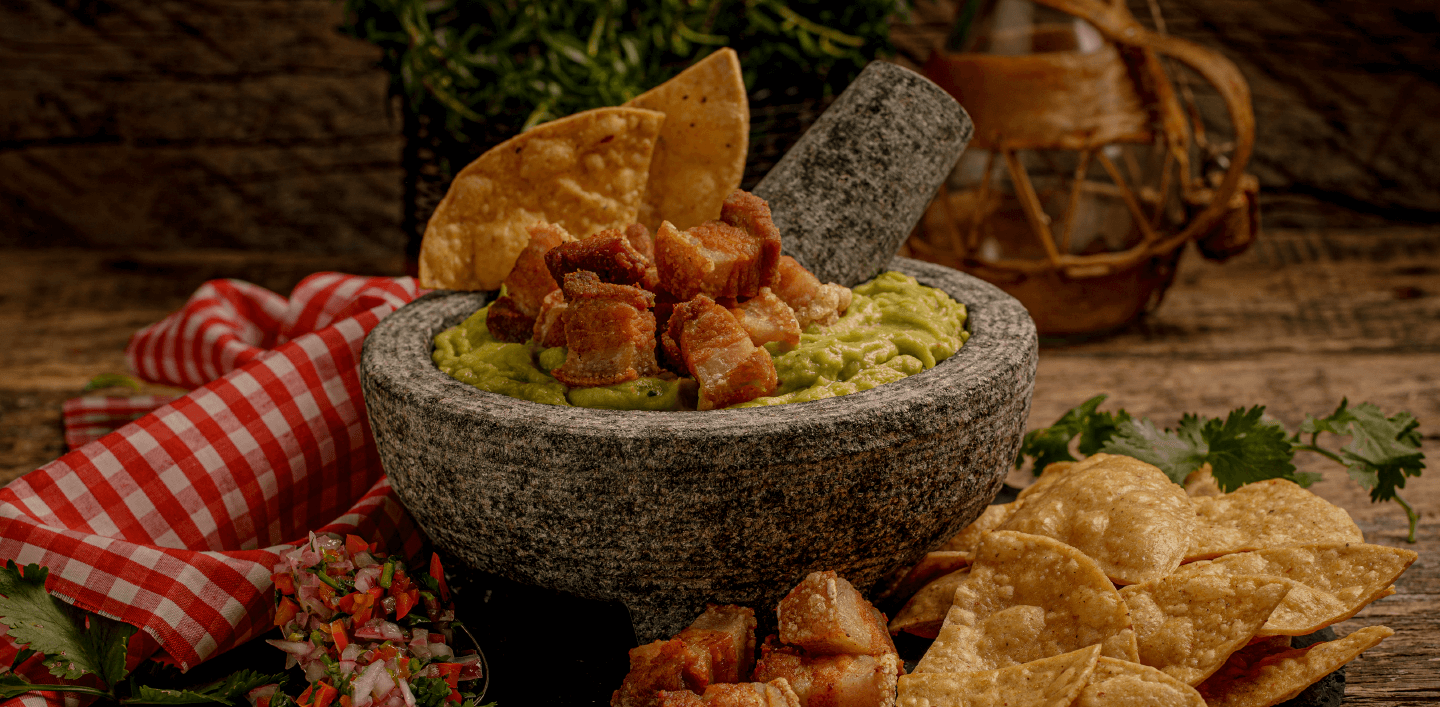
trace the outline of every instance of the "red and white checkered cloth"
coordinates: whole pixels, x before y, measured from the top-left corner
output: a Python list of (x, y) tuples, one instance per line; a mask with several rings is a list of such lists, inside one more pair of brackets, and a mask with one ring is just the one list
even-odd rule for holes
[[(393, 495), (380, 464), (364, 408), (358, 368), (363, 339), (379, 320), (420, 293), (413, 279), (319, 273), (301, 282), (288, 299), (243, 281), (221, 280), (204, 284), (182, 310), (134, 335), (126, 353), (136, 373), (151, 382), (195, 389), (114, 432), (81, 447), (0, 489), (0, 557), (49, 567), (48, 590), (78, 606), (141, 627), (131, 654), (156, 652), (187, 668), (265, 632), (272, 624), (271, 570), (280, 552), (312, 530), (360, 534), (410, 556), (420, 551), (424, 539)], [(17, 646), (0, 635), (0, 665), (9, 665)], [(60, 704), (54, 693), (29, 693), (27, 705)]]

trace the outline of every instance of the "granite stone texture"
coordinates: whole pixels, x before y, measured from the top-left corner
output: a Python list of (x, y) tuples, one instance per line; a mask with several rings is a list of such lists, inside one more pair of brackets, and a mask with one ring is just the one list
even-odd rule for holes
[(784, 235), (784, 252), (796, 258), (823, 282), (834, 282), (851, 287), (877, 275), (909, 235), (973, 135), (971, 119), (950, 95), (917, 73), (893, 64), (874, 61), (861, 73), (753, 190), (770, 203), (776, 224)]
[(584, 597), (625, 603), (640, 642), (673, 635), (711, 602), (744, 604), (771, 614), (779, 598), (809, 571), (832, 568), (864, 590), (890, 571), (911, 562), (973, 520), (996, 494), (1016, 454), (1028, 412), (1037, 362), (1037, 337), (1032, 321), (1017, 301), (983, 281), (937, 265), (897, 257), (888, 265), (946, 291), (969, 307), (971, 339), (959, 352), (929, 371), (865, 392), (833, 399), (767, 408), (697, 412), (610, 411), (548, 406), (481, 391), (443, 375), (430, 360), (432, 337), (485, 304), (487, 293), (432, 292), (386, 317), (366, 340), (361, 367), (367, 409), (381, 458), (399, 497), (435, 544), (478, 570)]

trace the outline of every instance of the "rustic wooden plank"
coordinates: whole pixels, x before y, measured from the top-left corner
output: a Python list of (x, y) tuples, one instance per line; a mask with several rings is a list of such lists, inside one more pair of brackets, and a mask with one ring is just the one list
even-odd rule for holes
[(329, 0), (204, 0), (192, 3), (121, 0), (105, 3), (54, 3), (26, 0), (0, 5), (0, 216), (10, 227), (0, 232), (0, 246), (143, 248), (224, 247), (373, 255), (403, 252), (403, 136), (397, 107), (388, 96), (390, 76), (378, 67), (379, 49), (339, 33), (343, 5)]

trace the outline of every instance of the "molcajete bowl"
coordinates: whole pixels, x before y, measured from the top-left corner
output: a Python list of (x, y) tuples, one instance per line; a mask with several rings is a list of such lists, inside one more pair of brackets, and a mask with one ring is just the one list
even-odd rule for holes
[(609, 411), (543, 405), (478, 390), (442, 374), (431, 361), (432, 337), (473, 313), (487, 301), (485, 293), (433, 292), (392, 313), (371, 332), (363, 349), (362, 378), (369, 418), (383, 464), (401, 501), (436, 545), (478, 570), (588, 598), (624, 602), (640, 641), (671, 636), (698, 615), (706, 602), (749, 604), (762, 616), (807, 572), (831, 568), (864, 590), (970, 523), (994, 497), (1016, 455), (1029, 409), (1037, 360), (1037, 336), (1032, 320), (1017, 301), (986, 282), (942, 266), (897, 257), (889, 266), (945, 291), (968, 307), (971, 337), (958, 353), (925, 372), (871, 390), (832, 399), (763, 408), (693, 412)]

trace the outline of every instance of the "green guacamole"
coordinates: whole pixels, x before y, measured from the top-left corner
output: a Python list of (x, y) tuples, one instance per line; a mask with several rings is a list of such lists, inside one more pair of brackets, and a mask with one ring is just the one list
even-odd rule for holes
[[(956, 352), (967, 339), (965, 307), (937, 289), (919, 285), (913, 277), (889, 271), (853, 289), (853, 300), (845, 315), (829, 327), (810, 326), (795, 349), (783, 353), (778, 342), (765, 345), (775, 362), (780, 385), (775, 393), (734, 407), (750, 407), (816, 400), (865, 390), (927, 370)], [(486, 325), (487, 308), (482, 308), (459, 325), (436, 335), (432, 359), (443, 373), (481, 389), (541, 403), (606, 409), (685, 410), (682, 392), (690, 381), (645, 378), (613, 386), (569, 389), (547, 373), (565, 362), (566, 351), (563, 347), (544, 349), (535, 344), (500, 343), (491, 336)]]

